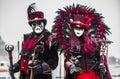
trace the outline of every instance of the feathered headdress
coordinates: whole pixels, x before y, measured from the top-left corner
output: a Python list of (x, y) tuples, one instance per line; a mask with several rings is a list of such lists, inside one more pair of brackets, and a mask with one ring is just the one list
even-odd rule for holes
[[(103, 22), (103, 18), (104, 18), (101, 14), (96, 12), (95, 9), (93, 9), (89, 7), (78, 4), (75, 6), (74, 4), (71, 6), (72, 5), (64, 7), (64, 10), (60, 9), (57, 12), (58, 15), (56, 17), (54, 23), (56, 24), (53, 27), (52, 32), (55, 33), (56, 33), (57, 37), (64, 49), (68, 50), (69, 52), (68, 46), (69, 42), (68, 42), (70, 31), (71, 33), (71, 29), (70, 25), (74, 24), (78, 23), (76, 24), (81, 24), (88, 30), (88, 34), (92, 37), (95, 38), (106, 39), (106, 34), (110, 35), (108, 34), (112, 32), (108, 31), (111, 29)], [(79, 23), (75, 21), (73, 23), (73, 21), (75, 17), (76, 16), (78, 16), (82, 17), (82, 16), (87, 20), (85, 21), (83, 22), (85, 23)]]

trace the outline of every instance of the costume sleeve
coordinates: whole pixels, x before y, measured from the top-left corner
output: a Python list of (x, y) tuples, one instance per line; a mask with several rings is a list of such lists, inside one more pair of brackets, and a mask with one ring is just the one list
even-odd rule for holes
[(53, 70), (57, 67), (58, 63), (58, 43), (57, 42), (53, 42), (55, 43), (51, 45), (53, 46), (50, 47), (49, 54), (49, 60), (47, 62), (52, 70)]

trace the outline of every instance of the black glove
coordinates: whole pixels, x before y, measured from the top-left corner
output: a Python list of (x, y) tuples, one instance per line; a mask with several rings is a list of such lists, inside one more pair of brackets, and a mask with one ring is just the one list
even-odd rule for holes
[(99, 67), (103, 74), (104, 73), (106, 72), (106, 67), (104, 63), (100, 63)]
[(80, 73), (82, 69), (79, 67), (77, 67), (73, 65), (74, 66), (71, 66), (69, 70), (70, 70), (70, 74), (76, 74)]
[(10, 66), (9, 69), (9, 73), (12, 74), (14, 73), (15, 67)]
[[(19, 71), (19, 62), (16, 63), (12, 66), (9, 67), (9, 73), (11, 74)], [(13, 70), (12, 71), (12, 69), (13, 69)]]
[(67, 61), (66, 63), (66, 67), (70, 69), (69, 70), (70, 74), (77, 74), (81, 72), (83, 70), (78, 66), (76, 66), (73, 62)]
[(39, 74), (43, 72), (41, 64), (43, 62), (37, 61), (39, 60), (34, 60), (34, 62), (30, 61), (32, 62), (29, 62), (28, 67), (28, 69), (32, 69), (32, 72), (35, 74), (33, 75)]
[(34, 75), (40, 74), (43, 73), (43, 72), (48, 70), (49, 69), (49, 65), (47, 63), (43, 62), (41, 63), (37, 60), (36, 59), (33, 63), (29, 64), (28, 68), (31, 69), (32, 69)]

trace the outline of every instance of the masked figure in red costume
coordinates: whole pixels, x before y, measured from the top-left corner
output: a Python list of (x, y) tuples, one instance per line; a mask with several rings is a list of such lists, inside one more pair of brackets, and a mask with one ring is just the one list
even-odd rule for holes
[[(104, 54), (100, 55), (102, 51), (101, 50), (104, 42), (99, 40), (105, 40), (106, 38), (106, 34), (110, 35), (109, 34), (110, 32), (108, 26), (105, 25), (102, 19), (103, 17), (93, 9), (86, 6), (81, 5), (77, 4), (76, 7), (74, 4), (63, 8), (66, 10), (61, 10), (60, 8), (58, 12), (57, 10), (58, 15), (55, 20), (55, 24), (52, 31), (56, 34), (57, 37), (61, 47), (61, 52), (63, 52), (65, 57), (64, 64), (65, 70), (66, 72), (65, 79), (101, 79), (99, 78), (106, 79), (111, 79), (111, 76), (108, 68), (106, 56)], [(98, 40), (93, 40), (95, 39), (100, 39)], [(102, 63), (101, 61), (102, 59)]]
[(58, 63), (58, 56), (56, 48), (57, 47), (55, 41), (52, 40), (54, 40), (53, 36), (50, 32), (45, 29), (46, 24), (47, 22), (45, 18), (44, 17), (44, 13), (40, 11), (36, 11), (35, 7), (35, 3), (31, 4), (28, 8), (28, 18), (29, 24), (33, 30), (33, 32), (24, 35), (24, 40), (22, 44), (21, 57), (19, 61), (13, 65), (13, 71), (12, 71), (10, 66), (9, 71), (10, 73), (14, 73), (20, 71), (20, 79), (52, 79), (52, 70), (53, 70), (57, 67)]

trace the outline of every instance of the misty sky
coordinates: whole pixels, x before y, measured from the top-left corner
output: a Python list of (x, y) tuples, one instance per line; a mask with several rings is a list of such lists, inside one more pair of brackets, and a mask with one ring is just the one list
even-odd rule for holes
[(112, 56), (120, 57), (120, 53), (119, 55), (120, 49), (120, 37), (119, 33), (120, 25), (119, 21), (120, 15), (120, 8), (119, 10), (120, 5), (120, 1), (118, 0), (0, 0), (0, 35), (1, 35), (3, 40), (4, 40), (6, 44), (12, 44), (16, 45), (17, 43), (17, 41), (22, 41), (23, 34), (28, 33), (32, 31), (31, 27), (29, 26), (27, 22), (28, 22), (27, 17), (27, 9), (28, 5), (34, 2), (37, 4), (39, 10), (43, 11), (45, 14), (45, 18), (47, 19), (47, 23), (46, 28), (50, 31), (53, 24), (54, 19), (56, 15), (56, 11), (60, 8), (61, 9), (66, 6), (68, 5), (72, 5), (73, 3), (78, 4), (76, 3), (84, 5), (89, 6), (96, 9), (97, 12), (102, 13), (102, 14), (105, 18), (104, 17), (104, 21), (111, 29), (112, 35), (108, 36), (109, 40), (115, 42), (110, 45), (109, 46), (109, 56), (114, 55)]

